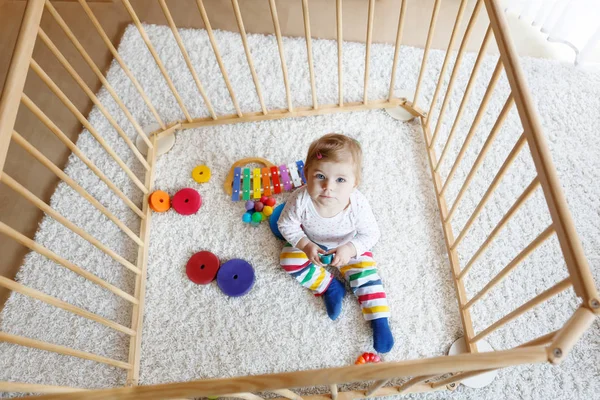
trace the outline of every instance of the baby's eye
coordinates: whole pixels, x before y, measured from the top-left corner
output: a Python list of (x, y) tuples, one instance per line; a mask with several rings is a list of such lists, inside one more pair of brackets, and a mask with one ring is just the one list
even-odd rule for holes
[(316, 173), (316, 178), (320, 180), (326, 179), (324, 178), (326, 177), (322, 174), (318, 173), (317, 175)]
[(341, 177), (337, 179), (337, 182), (340, 183), (345, 183), (346, 181), (346, 179), (345, 178), (341, 178)]

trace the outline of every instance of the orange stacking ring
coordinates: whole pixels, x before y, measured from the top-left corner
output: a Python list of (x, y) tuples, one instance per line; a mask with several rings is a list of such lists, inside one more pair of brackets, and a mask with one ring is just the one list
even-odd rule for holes
[(170, 210), (170, 199), (169, 195), (165, 191), (158, 190), (154, 192), (149, 196), (149, 204), (151, 209), (157, 212), (164, 212)]

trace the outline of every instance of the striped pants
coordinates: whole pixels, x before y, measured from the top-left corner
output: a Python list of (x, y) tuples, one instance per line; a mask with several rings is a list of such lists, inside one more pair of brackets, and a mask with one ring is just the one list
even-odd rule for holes
[[(390, 312), (382, 282), (377, 272), (376, 263), (369, 251), (357, 257), (352, 258), (348, 264), (338, 268), (349, 283), (360, 304), (365, 320), (371, 320), (390, 317)], [(282, 268), (295, 278), (301, 285), (311, 290), (317, 296), (322, 295), (327, 289), (333, 279), (332, 274), (325, 269), (310, 262), (304, 252), (286, 243), (280, 255), (280, 261)]]

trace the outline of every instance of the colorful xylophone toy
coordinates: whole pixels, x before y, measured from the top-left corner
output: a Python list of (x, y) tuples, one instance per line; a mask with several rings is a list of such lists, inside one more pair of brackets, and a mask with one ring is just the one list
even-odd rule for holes
[[(259, 199), (263, 196), (269, 196), (292, 190), (305, 184), (306, 180), (304, 173), (304, 165), (303, 161), (298, 161), (290, 164), (277, 166), (265, 159), (261, 158), (247, 158), (238, 161), (233, 165), (225, 181), (224, 188), (226, 193), (231, 196), (232, 201)], [(243, 168), (243, 166), (250, 163), (257, 163), (265, 165), (261, 168)]]

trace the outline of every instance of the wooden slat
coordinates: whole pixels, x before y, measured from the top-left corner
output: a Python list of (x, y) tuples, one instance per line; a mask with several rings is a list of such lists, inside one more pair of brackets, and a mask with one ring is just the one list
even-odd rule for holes
[(229, 79), (227, 72), (220, 54), (218, 48), (210, 23), (209, 19), (203, 4), (203, 0), (196, 0), (197, 6), (201, 15), (203, 21), (216, 59), (222, 74), (223, 78), (228, 90), (235, 108), (238, 116), (242, 118), (243, 116)]
[(413, 105), (416, 106), (418, 102), (418, 98), (420, 91), (422, 81), (427, 64), (428, 56), (436, 25), (440, 6), (441, 4), (441, 0), (435, 0), (429, 27), (428, 34), (425, 47), (421, 66), (416, 87), (415, 93), (413, 101)]
[(273, 390), (273, 393), (275, 393), (288, 399), (293, 400), (303, 400), (303, 398), (292, 391), (288, 389), (281, 389), (277, 390)]
[[(451, 223), (445, 222), (447, 214), (447, 206), (445, 196), (439, 194), (441, 183), (441, 179), (438, 173), (434, 169), (434, 164), (436, 159), (435, 148), (427, 146), (431, 139), (429, 127), (425, 125), (423, 116), (421, 118), (421, 123), (424, 135), (424, 141), (432, 176), (435, 193), (443, 229), (445, 243), (449, 258), (456, 296), (467, 346), (467, 351), (471, 353), (477, 352), (477, 346), (469, 341), (474, 335), (473, 323), (471, 319), (470, 310), (463, 308), (467, 301), (467, 296), (463, 281), (457, 278), (460, 272), (460, 265), (457, 250), (451, 246), (454, 241), (454, 235)], [(414, 373), (410, 376), (421, 375), (425, 375), (418, 373)]]
[(331, 399), (333, 400), (337, 400), (338, 398), (338, 388), (336, 384), (332, 384), (331, 386), (330, 384)]
[(122, 290), (112, 285), (61, 257), (42, 246), (3, 223), (0, 221), (0, 232), (10, 237), (21, 244), (38, 253), (50, 259), (60, 265), (104, 288), (124, 299), (132, 303), (137, 304), (138, 302), (135, 298)]
[[(142, 333), (147, 277), (147, 266), (149, 246), (146, 246), (138, 250), (137, 266), (141, 273), (136, 278), (134, 297), (139, 301), (138, 305), (133, 307), (132, 316), (132, 329), (137, 332), (137, 336), (131, 338), (129, 352), (129, 363), (134, 366), (127, 374), (127, 382), (132, 385), (137, 385), (139, 377), (141, 353)], [(151, 221), (152, 212), (150, 208), (148, 200), (149, 195), (144, 195), (143, 210), (146, 217), (141, 224), (140, 231), (145, 243), (150, 243)], [(151, 167), (150, 171), (147, 172), (145, 178), (145, 184), (149, 191), (152, 192), (156, 170), (156, 145), (150, 150), (148, 151), (147, 160)], [(154, 145), (158, 139), (155, 135), (152, 139)]]
[(338, 86), (339, 98), (338, 103), (341, 108), (344, 104), (343, 95), (344, 91), (343, 80), (343, 26), (342, 19), (343, 13), (342, 0), (336, 0), (336, 21), (337, 33), (338, 67)]
[(398, 389), (399, 393), (405, 393), (410, 388), (416, 385), (434, 377), (434, 375), (425, 375), (423, 376), (417, 376), (407, 381), (401, 385)]
[(41, 122), (62, 142), (88, 166), (112, 191), (128, 205), (130, 209), (136, 213), (141, 219), (145, 218), (145, 216), (139, 208), (107, 177), (84, 155), (81, 151), (43, 112), (24, 94), (22, 96), (22, 101)]
[[(88, 5), (87, 5), (86, 0), (78, 0), (84, 11), (89, 18), (105, 44), (110, 51), (114, 58), (119, 64), (125, 73), (131, 81), (137, 90), (151, 112), (163, 130), (167, 128), (161, 118), (140, 84), (131, 71), (127, 66), (115, 47)], [(150, 145), (149, 140), (145, 144)]]
[(102, 137), (89, 122), (71, 101), (49, 76), (45, 72), (33, 58), (31, 61), (31, 67), (42, 80), (80, 122), (92, 135), (104, 149), (107, 152), (143, 193), (147, 193), (143, 184), (131, 170), (116, 153), (112, 148)]
[(552, 342), (553, 339), (559, 331), (560, 330), (556, 330), (527, 342), (523, 344), (518, 346), (520, 348), (529, 346), (533, 346), (546, 345)]
[(440, 73), (438, 78), (438, 82), (432, 99), (430, 107), (430, 111), (425, 119), (427, 125), (436, 106), (439, 94), (444, 81), (444, 77), (451, 57), (453, 54), (453, 50), (454, 44), (458, 35), (459, 28), (461, 24), (468, 0), (461, 0), (460, 6), (459, 6), (453, 28), (448, 45)]
[(518, 60), (516, 49), (509, 36), (509, 29), (503, 11), (497, 1), (491, 0), (484, 0), (488, 14), (500, 52), (500, 56), (505, 67), (508, 80), (513, 93), (521, 121), (542, 186), (551, 215), (556, 228), (559, 241), (573, 284), (576, 293), (596, 314), (600, 313), (600, 299), (580, 241), (577, 235), (572, 217), (570, 213), (543, 133), (541, 124), (530, 93), (527, 87), (523, 72)]
[[(261, 375), (238, 377), (227, 379), (205, 379), (180, 383), (171, 383), (155, 385), (148, 385), (93, 391), (86, 393), (86, 400), (117, 398), (124, 400), (138, 400), (175, 397), (186, 398), (210, 396), (218, 396), (233, 392), (262, 392), (284, 387), (299, 387), (329, 385), (339, 382), (353, 382), (419, 375), (453, 373), (451, 372), (478, 370), (484, 365), (489, 368), (500, 368), (515, 365), (547, 362), (546, 349), (541, 347), (527, 348), (450, 356), (442, 356), (423, 359), (362, 365), (355, 365), (319, 370), (311, 370)], [(364, 391), (339, 393), (338, 400), (349, 400), (355, 398), (364, 398)], [(383, 388), (376, 394), (380, 396), (398, 394), (397, 388)], [(327, 400), (328, 395), (306, 396), (304, 400)], [(415, 391), (432, 390), (430, 385), (416, 386)], [(66, 400), (78, 398), (71, 394), (65, 394), (59, 399)], [(41, 396), (40, 400), (56, 399), (60, 397), (48, 395)]]
[(514, 319), (547, 300), (572, 286), (570, 278), (567, 278), (536, 296), (507, 315), (494, 323), (475, 336), (470, 342), (475, 343)]
[[(460, 120), (468, 102), (473, 87), (478, 75), (482, 63), (486, 55), (486, 51), (491, 39), (492, 35), (491, 27), (488, 27), (482, 43), (475, 63), (471, 72), (467, 86), (464, 93), (457, 113), (454, 120), (450, 133), (448, 137), (452, 137), (459, 124)], [(427, 117), (426, 123), (429, 123), (432, 113), (429, 113)], [(433, 110), (435, 103), (432, 103), (431, 109)], [(443, 158), (444, 154), (440, 158), (440, 163)]]
[(390, 86), (388, 100), (391, 100), (394, 96), (394, 88), (396, 76), (396, 71), (400, 49), (405, 16), (407, 0), (401, 0), (401, 6), (399, 16), (398, 26), (397, 31), (395, 43), (395, 47), (393, 60), (391, 73)]
[(369, 71), (370, 51), (372, 39), (372, 35), (374, 15), (375, 0), (369, 0), (367, 27), (366, 49), (365, 56), (365, 62), (364, 85), (364, 92), (363, 103), (366, 104), (368, 103), (368, 91)]
[(459, 279), (462, 279), (468, 272), (474, 263), (488, 247), (492, 241), (516, 212), (533, 193), (539, 187), (539, 180), (536, 176), (532, 181), (497, 224), (484, 242), (467, 263), (459, 275)]
[(238, 27), (241, 37), (246, 57), (251, 73), (261, 107), (263, 114), (267, 114), (268, 112), (265, 106), (264, 101), (260, 87), (260, 83), (257, 75), (255, 69), (250, 50), (247, 41), (246, 32), (244, 26), (242, 17), (241, 12), (239, 8), (238, 0), (231, 0)]
[(591, 310), (584, 306), (580, 306), (557, 334), (551, 344), (550, 361), (555, 364), (560, 363), (570, 352), (576, 343), (595, 321), (596, 316)]
[(5, 342), (52, 352), (64, 355), (72, 356), (97, 362), (128, 370), (131, 369), (131, 365), (120, 361), (100, 356), (90, 353), (70, 348), (24, 337), (10, 334), (4, 332), (0, 332), (0, 342)]
[(376, 392), (387, 384), (390, 380), (388, 379), (384, 379), (382, 380), (378, 380), (371, 384), (367, 390), (365, 395), (366, 397), (370, 397)]
[(402, 107), (416, 116), (421, 116), (417, 114), (407, 105), (406, 99), (393, 99), (391, 102), (386, 100), (375, 100), (371, 101), (366, 105), (362, 102), (356, 102), (346, 103), (342, 108), (337, 104), (321, 105), (318, 110), (311, 107), (296, 107), (294, 112), (290, 113), (287, 109), (270, 110), (269, 114), (265, 115), (260, 112), (245, 113), (243, 119), (234, 114), (221, 116), (218, 121), (214, 121), (210, 118), (197, 118), (191, 123), (181, 123), (181, 129), (186, 129), (209, 126), (221, 125), (245, 122), (251, 122), (280, 119), (284, 118), (308, 116), (323, 115), (338, 112), (362, 111), (367, 110), (385, 108)]
[(72, 305), (66, 302), (44, 293), (28, 287), (0, 275), (0, 286), (15, 292), (31, 297), (85, 318), (99, 323), (123, 333), (133, 336), (136, 334), (133, 330), (115, 322), (83, 309)]
[(0, 182), (5, 184), (41, 210), (66, 227), (89, 242), (103, 252), (128, 269), (139, 274), (138, 268), (109, 248), (85, 231), (74, 224), (52, 208), (28, 190), (7, 174), (4, 171), (0, 176)]
[(544, 230), (541, 234), (524, 249), (495, 276), (486, 284), (484, 288), (479, 291), (464, 307), (469, 308), (486, 294), (501, 281), (517, 266), (538, 247), (555, 232), (553, 226), (551, 225)]
[(151, 145), (148, 138), (139, 124), (122, 101), (116, 92), (106, 79), (103, 74), (86, 51), (60, 15), (50, 2), (50, 0), (46, 0), (45, 4), (47, 9), (78, 51), (112, 97), (122, 110), (129, 121), (148, 146)]
[(72, 77), (105, 117), (125, 142), (136, 157), (146, 170), (150, 169), (143, 156), (132, 141), (118, 124), (116, 121), (76, 71), (43, 30), (40, 26), (39, 31), (39, 35), (42, 40)]
[[(483, 97), (473, 122), (471, 124), (467, 135), (458, 155), (457, 156), (442, 190), (446, 187), (453, 177), (455, 172), (463, 157), (473, 136), (474, 135), (485, 112), (488, 104), (491, 98), (494, 93), (495, 87), (500, 77), (502, 70), (502, 65), (500, 61), (498, 61), (489, 83), (486, 88), (486, 91)], [(438, 171), (450, 147), (456, 129), (452, 129), (447, 139), (440, 157), (434, 170)], [(506, 115), (510, 110), (510, 106), (512, 103), (512, 97), (510, 94), (501, 113), (499, 116), (494, 127), (495, 128), (499, 126), (498, 121), (504, 121)]]
[(13, 393), (63, 393), (76, 392), (87, 391), (88, 389), (79, 388), (63, 386), (36, 384), (17, 382), (5, 382), (0, 381), (0, 392)]
[(187, 109), (181, 97), (169, 75), (164, 65), (149, 38), (129, 0), (121, 0), (126, 9), (131, 17), (154, 60), (176, 100), (185, 117), (189, 121), (193, 120)]
[(245, 400), (264, 400), (262, 397), (255, 395), (252, 393), (232, 393), (224, 396), (222, 397), (230, 397), (237, 398)]
[(44, 9), (44, 0), (32, 0), (27, 3), (17, 40), (10, 64), (8, 70), (4, 87), (0, 95), (0, 171), (3, 171), (13, 129), (15, 124), (20, 103), (20, 99), (23, 92), (28, 71), (28, 67), (32, 56), (38, 29)]
[[(430, 146), (434, 145), (436, 139), (442, 124), (443, 119), (446, 113), (446, 108), (452, 95), (454, 85), (469, 38), (476, 24), (477, 17), (481, 9), (482, 4), (482, 0), (477, 0), (475, 7), (472, 13), (464, 35), (456, 57), (451, 75), (436, 125)], [(426, 125), (429, 126), (430, 121), (426, 121)]]
[[(472, 166), (455, 199), (447, 218), (447, 222), (451, 220), (463, 196), (484, 159), (495, 138), (500, 131), (500, 128), (503, 124), (508, 111), (505, 113), (503, 109), (499, 115), (505, 117), (497, 119), (495, 126), (492, 129), (478, 155), (476, 160)], [(508, 108), (512, 107), (514, 99), (511, 95), (509, 98), (510, 102), (509, 104), (505, 104), (504, 108)], [(447, 187), (445, 184), (442, 188), (442, 193), (444, 193)], [(524, 134), (522, 134), (520, 140), (524, 140)]]
[(87, 200), (117, 226), (139, 245), (143, 245), (143, 243), (139, 237), (104, 206), (86, 191), (76, 182), (67, 175), (20, 135), (15, 131), (13, 131), (13, 140), (37, 160), (53, 172), (58, 177), (70, 186), (74, 190)]
[(161, 137), (168, 136), (174, 134), (175, 134), (175, 132), (181, 129), (181, 122), (180, 124), (179, 122), (174, 124), (167, 129), (155, 135), (158, 141)]
[(471, 215), (463, 227), (459, 235), (451, 246), (455, 249), (464, 237), (475, 220), (480, 213), (495, 190), (500, 183), (503, 177), (520, 152), (525, 142), (524, 137), (522, 137), (517, 142), (498, 171), (493, 180)]
[[(453, 383), (458, 383), (463, 380), (469, 378), (474, 377), (497, 369), (484, 369), (486, 370), (473, 371), (458, 373), (451, 376), (442, 380), (431, 383), (432, 388), (436, 389), (447, 385)], [(516, 348), (532, 347), (537, 346), (544, 346), (552, 342), (553, 339), (559, 331), (557, 330), (541, 336), (518, 346)]]
[(279, 53), (282, 67), (283, 78), (286, 91), (286, 95), (288, 107), (288, 111), (292, 112), (294, 111), (292, 102), (291, 97), (291, 93), (289, 83), (288, 72), (286, 63), (285, 58), (284, 49), (280, 27), (278, 15), (275, 0), (269, 0), (270, 9), (273, 21), (274, 29), (277, 40)]
[(193, 65), (190, 59), (174, 21), (169, 10), (165, 0), (159, 0), (159, 3), (175, 39), (182, 54), (189, 70), (203, 99), (208, 110), (212, 118), (216, 120), (217, 118), (210, 101), (208, 97)]
[(313, 107), (315, 110), (319, 108), (318, 105), (316, 92), (315, 77), (313, 64), (312, 45), (309, 12), (308, 4), (308, 0), (302, 0), (302, 6), (304, 21), (305, 38), (306, 42), (308, 62), (310, 76), (312, 97), (313, 103)]

